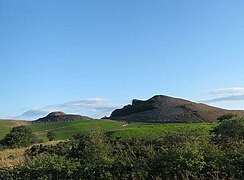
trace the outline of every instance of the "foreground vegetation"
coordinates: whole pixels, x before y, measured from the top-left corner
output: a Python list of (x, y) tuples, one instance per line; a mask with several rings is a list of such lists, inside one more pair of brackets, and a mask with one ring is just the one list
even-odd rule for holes
[[(0, 169), (0, 179), (100, 179), (244, 179), (244, 119), (234, 116), (220, 121), (220, 123), (206, 126), (202, 124), (159, 124), (157, 130), (156, 126), (149, 124), (132, 124), (125, 128), (121, 128), (116, 131), (106, 131), (106, 129), (96, 126), (88, 133), (77, 135), (70, 140), (61, 142), (55, 145), (35, 145), (29, 148), (24, 151), (24, 160), (21, 165), (14, 166), (13, 168), (4, 168)], [(133, 129), (140, 135), (140, 131), (145, 131), (146, 136), (140, 136), (140, 138), (128, 138)], [(159, 135), (160, 128), (162, 133), (156, 139), (150, 132), (155, 127), (155, 134)], [(55, 136), (55, 132), (52, 131), (51, 135)]]
[[(9, 149), (4, 149), (0, 151), (0, 167), (10, 168), (11, 167), (18, 166), (25, 163), (28, 158), (25, 154), (26, 150), (32, 147), (33, 146), (28, 146), (30, 147), (13, 148)], [(41, 144), (43, 145), (55, 145), (59, 143), (59, 141), (51, 141), (47, 142)]]

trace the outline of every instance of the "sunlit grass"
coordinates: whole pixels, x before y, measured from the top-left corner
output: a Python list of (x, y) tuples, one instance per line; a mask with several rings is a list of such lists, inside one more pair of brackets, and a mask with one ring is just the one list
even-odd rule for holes
[(117, 137), (128, 138), (156, 138), (166, 135), (164, 134), (174, 133), (183, 134), (202, 135), (204, 136), (209, 134), (209, 131), (213, 129), (217, 124), (218, 123), (205, 123), (179, 124), (173, 124), (175, 123), (169, 124), (152, 124), (138, 123), (134, 123), (136, 124), (131, 124), (124, 128), (119, 129), (119, 130), (108, 132), (107, 135), (113, 138)]
[[(24, 148), (7, 149), (3, 150), (0, 151), (0, 167), (10, 167), (20, 165), (25, 162), (26, 159), (25, 154), (25, 150), (33, 146), (32, 144), (32, 146)], [(50, 142), (41, 143), (44, 145), (53, 145), (58, 143), (60, 141), (48, 141)]]
[[(124, 127), (125, 122), (116, 121), (108, 120), (82, 120), (84, 121), (79, 121), (56, 123), (51, 123), (35, 124), (27, 125), (32, 129), (33, 133), (37, 135), (41, 140), (47, 141), (46, 133), (49, 131), (54, 131), (57, 136), (57, 140), (63, 140), (72, 138), (75, 134), (87, 134), (93, 129), (99, 128), (108, 136), (112, 138), (120, 137), (125, 138), (157, 138), (164, 135), (168, 133), (180, 133), (184, 134), (187, 133), (189, 134), (208, 135), (210, 130), (218, 123), (191, 123), (187, 124), (181, 123), (156, 124), (150, 123), (131, 123)], [(12, 127), (16, 125), (14, 122), (4, 122), (0, 121), (0, 138), (2, 138), (5, 134), (9, 132)]]

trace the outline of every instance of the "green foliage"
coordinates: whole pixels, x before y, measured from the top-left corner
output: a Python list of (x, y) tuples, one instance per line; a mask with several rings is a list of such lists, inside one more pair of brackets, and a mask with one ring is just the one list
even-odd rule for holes
[(8, 135), (7, 133), (1, 142), (2, 145), (12, 148), (20, 147), (24, 147), (30, 145), (34, 143), (39, 142), (39, 141), (36, 136), (32, 134), (32, 130), (29, 127), (25, 126), (19, 126), (12, 128), (12, 129)]
[(56, 133), (53, 131), (48, 131), (47, 134), (47, 138), (50, 140), (48, 141), (52, 141), (56, 139)]
[(221, 160), (222, 166), (222, 171), (227, 172), (228, 176), (231, 177), (235, 177), (235, 179), (244, 179), (244, 142), (242, 141), (238, 141), (240, 142), (234, 142), (226, 147), (229, 147), (224, 149), (224, 153), (225, 153)]
[(222, 121), (234, 118), (238, 117), (238, 115), (231, 113), (223, 115), (216, 119), (220, 122), (222, 122)]
[(223, 121), (216, 127), (212, 130), (212, 132), (215, 136), (214, 139), (220, 142), (220, 141), (223, 142), (229, 141), (242, 140), (244, 139), (244, 118), (238, 117), (233, 117), (235, 118), (227, 119)]
[(53, 155), (49, 155), (47, 154), (42, 156), (38, 156), (34, 159), (23, 165), (12, 169), (0, 169), (0, 179), (31, 179), (57, 179), (55, 180), (62, 179), (77, 179), (77, 176), (74, 176), (74, 172), (78, 169), (76, 168), (80, 166), (79, 163), (69, 160), (62, 156)]
[(219, 159), (222, 155), (216, 145), (210, 144), (206, 139), (189, 139), (181, 145), (176, 145), (165, 147), (161, 147), (160, 152), (161, 153), (157, 153), (155, 157), (151, 163), (151, 175), (163, 178), (168, 176), (168, 179), (193, 179), (210, 178), (210, 176), (217, 178), (215, 172), (219, 172), (219, 165), (220, 167)]
[(1, 173), (0, 178), (4, 177), (8, 179), (17, 179), (16, 177), (35, 179), (127, 179), (244, 179), (244, 143), (240, 141), (234, 142), (226, 148), (222, 148), (217, 144), (213, 143), (208, 137), (198, 136), (190, 134), (169, 134), (159, 139), (124, 139), (120, 138), (114, 139), (108, 138), (101, 133), (101, 131), (97, 129), (88, 135), (81, 135), (72, 140), (60, 143), (54, 146), (35, 146), (26, 151), (27, 161), (23, 166), (15, 167), (12, 169), (4, 169), (0, 170)]
[(94, 130), (96, 131), (91, 132), (91, 134), (85, 139), (81, 141), (79, 147), (83, 147), (82, 154), (81, 162), (83, 171), (83, 176), (85, 179), (104, 178), (108, 178), (113, 176), (109, 170), (112, 166), (114, 160), (112, 156), (112, 148), (109, 142), (104, 136), (99, 129)]
[[(131, 179), (244, 179), (244, 146), (242, 133), (243, 119), (238, 117), (223, 121), (216, 126), (216, 124), (159, 124), (155, 125), (149, 124), (132, 124), (125, 128), (118, 130), (120, 137), (115, 132), (109, 133), (99, 126), (93, 125), (93, 131), (77, 135), (72, 140), (61, 142), (56, 145), (50, 145), (46, 146), (40, 145), (36, 145), (26, 151), (26, 162), (21, 166), (14, 167), (13, 169), (4, 169), (0, 170), (0, 179), (22, 179), (26, 178), (33, 179)], [(128, 132), (129, 137), (133, 131), (140, 137), (134, 138), (127, 138), (124, 132)], [(215, 126), (211, 136), (206, 133)], [(147, 136), (140, 136), (144, 131)], [(156, 136), (151, 136), (154, 132)]]
[(32, 148), (26, 150), (25, 155), (29, 157), (31, 159), (35, 158), (36, 156), (48, 154), (53, 155), (64, 156), (68, 156), (69, 152), (70, 153), (72, 146), (73, 148), (77, 146), (76, 142), (72, 141), (68, 141), (66, 142), (60, 142), (56, 145), (47, 145), (45, 146), (41, 144), (39, 145), (35, 145), (31, 147)]

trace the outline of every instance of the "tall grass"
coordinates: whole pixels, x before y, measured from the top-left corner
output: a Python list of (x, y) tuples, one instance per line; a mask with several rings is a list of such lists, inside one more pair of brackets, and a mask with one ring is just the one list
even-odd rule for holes
[[(20, 165), (26, 160), (25, 154), (25, 150), (33, 146), (32, 144), (32, 146), (24, 148), (7, 149), (3, 150), (0, 151), (0, 168), (7, 167), (11, 167), (15, 166)], [(44, 145), (54, 145), (61, 141), (51, 141), (49, 142), (41, 143)], [(37, 143), (36, 145), (38, 145)]]

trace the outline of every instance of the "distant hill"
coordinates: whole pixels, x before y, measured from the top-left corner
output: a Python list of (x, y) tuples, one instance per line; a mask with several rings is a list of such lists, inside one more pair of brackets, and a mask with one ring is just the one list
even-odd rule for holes
[(77, 115), (65, 114), (64, 112), (56, 111), (58, 112), (53, 112), (47, 115), (46, 117), (40, 118), (37, 120), (31, 122), (34, 123), (49, 123), (64, 122), (77, 121), (84, 120), (88, 120), (92, 119), (92, 118), (85, 116)]
[(193, 122), (215, 122), (219, 116), (226, 114), (231, 113), (237, 114), (244, 117), (244, 111), (238, 110), (227, 110), (210, 106), (205, 104), (197, 103), (182, 99), (161, 95), (157, 95), (145, 101), (135, 99), (132, 101), (132, 105), (125, 106), (121, 109), (117, 109), (113, 111), (109, 119), (125, 121), (138, 122), (164, 122), (162, 123), (171, 122), (182, 122), (186, 123)]

